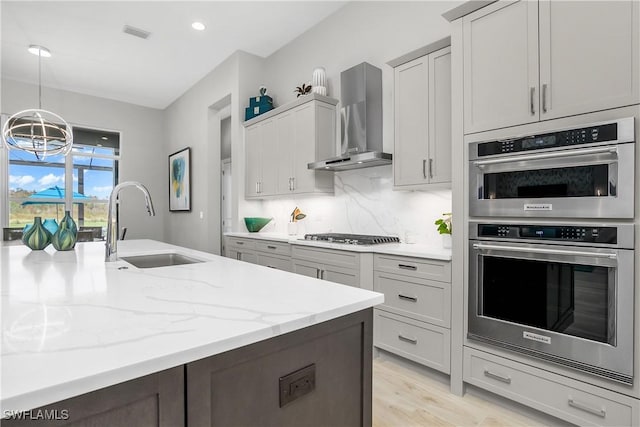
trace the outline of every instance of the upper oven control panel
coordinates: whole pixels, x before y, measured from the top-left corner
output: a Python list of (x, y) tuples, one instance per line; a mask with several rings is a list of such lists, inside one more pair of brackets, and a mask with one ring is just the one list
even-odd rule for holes
[(595, 143), (613, 141), (617, 141), (618, 137), (618, 128), (617, 123), (610, 123), (601, 125), (568, 130), (507, 140), (486, 142), (478, 144), (478, 157), (534, 150)]
[(483, 237), (530, 240), (548, 240), (592, 243), (617, 244), (617, 227), (584, 226), (528, 225), (500, 224), (477, 224), (477, 237)]

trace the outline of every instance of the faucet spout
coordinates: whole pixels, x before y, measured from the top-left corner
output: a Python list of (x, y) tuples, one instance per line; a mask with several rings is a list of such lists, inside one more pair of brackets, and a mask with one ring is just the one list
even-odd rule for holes
[(119, 194), (122, 189), (128, 187), (137, 187), (143, 194), (145, 199), (145, 203), (147, 211), (150, 216), (155, 216), (155, 212), (151, 198), (149, 193), (145, 186), (138, 182), (132, 181), (126, 181), (115, 186), (112, 191), (109, 198), (107, 232), (105, 248), (105, 262), (111, 262), (117, 260), (118, 223), (117, 206), (119, 203)]

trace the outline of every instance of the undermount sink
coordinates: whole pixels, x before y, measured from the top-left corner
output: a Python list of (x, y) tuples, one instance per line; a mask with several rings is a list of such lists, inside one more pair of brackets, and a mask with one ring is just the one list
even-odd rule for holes
[(156, 254), (121, 257), (120, 259), (129, 263), (139, 268), (151, 268), (180, 265), (198, 263), (203, 262), (203, 261), (176, 253), (164, 253), (160, 254)]

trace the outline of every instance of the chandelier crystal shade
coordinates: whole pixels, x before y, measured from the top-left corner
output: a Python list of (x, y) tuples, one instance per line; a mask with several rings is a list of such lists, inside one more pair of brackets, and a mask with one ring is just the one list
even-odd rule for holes
[(49, 156), (62, 154), (66, 155), (70, 152), (73, 142), (73, 137), (71, 129), (65, 120), (57, 114), (41, 109), (41, 58), (50, 54), (47, 48), (31, 45), (30, 50), (36, 49), (38, 53), (39, 103), (38, 109), (29, 109), (21, 111), (11, 116), (4, 125), (2, 131), (2, 140), (9, 149), (16, 149), (32, 153), (37, 159), (42, 160)]

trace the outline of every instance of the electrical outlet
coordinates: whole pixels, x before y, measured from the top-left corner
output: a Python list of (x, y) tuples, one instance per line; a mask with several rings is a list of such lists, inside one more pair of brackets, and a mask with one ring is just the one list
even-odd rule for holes
[(279, 383), (280, 407), (282, 407), (291, 402), (309, 393), (315, 389), (315, 364), (313, 364), (280, 378)]

